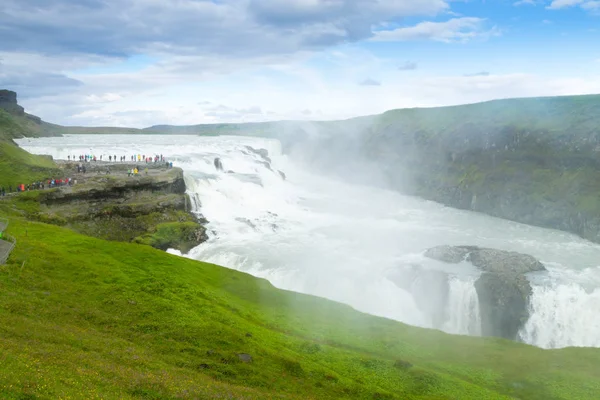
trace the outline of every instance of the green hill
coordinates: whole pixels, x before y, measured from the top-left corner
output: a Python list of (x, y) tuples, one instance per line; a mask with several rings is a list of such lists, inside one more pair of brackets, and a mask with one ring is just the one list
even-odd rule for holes
[[(360, 313), (347, 306), (319, 298), (276, 289), (266, 281), (222, 267), (176, 257), (140, 244), (110, 242), (78, 234), (68, 229), (26, 220), (22, 211), (37, 208), (38, 192), (31, 192), (0, 199), (0, 216), (11, 218), (8, 233), (17, 239), (17, 245), (6, 265), (0, 265), (0, 399), (102, 398), (107, 399), (278, 399), (532, 399), (546, 400), (595, 398), (600, 391), (597, 374), (600, 363), (600, 349), (573, 348), (549, 351), (501, 339), (454, 336)], [(52, 168), (52, 162), (23, 152), (10, 141), (15, 134), (23, 134), (8, 116), (0, 127), (3, 155), (0, 166), (2, 177), (12, 168), (18, 170), (19, 179), (35, 180), (36, 174)], [(10, 155), (11, 163), (6, 163), (4, 154)]]
[(387, 168), (390, 185), (396, 189), (454, 207), (472, 210), (519, 222), (572, 232), (592, 241), (600, 242), (600, 95), (501, 100), (478, 104), (434, 109), (397, 110), (384, 113), (366, 135), (362, 147), (364, 156)]
[(58, 171), (53, 161), (50, 158), (33, 155), (19, 148), (12, 140), (13, 138), (30, 137), (37, 137), (40, 133), (35, 123), (24, 118), (20, 118), (9, 114), (0, 108), (0, 186), (7, 187), (12, 186), (13, 188), (22, 183), (24, 184), (54, 176)]
[[(592, 399), (600, 390), (596, 367), (600, 361), (600, 349), (569, 349), (550, 351), (499, 339), (453, 336), (359, 313), (350, 308), (330, 301), (273, 288), (267, 281), (216, 266), (184, 259), (141, 245), (110, 242), (79, 235), (63, 228), (12, 218), (10, 232), (19, 242), (8, 264), (0, 268), (0, 398), (161, 398), (418, 399)], [(4, 212), (9, 213), (8, 204), (0, 202)]]

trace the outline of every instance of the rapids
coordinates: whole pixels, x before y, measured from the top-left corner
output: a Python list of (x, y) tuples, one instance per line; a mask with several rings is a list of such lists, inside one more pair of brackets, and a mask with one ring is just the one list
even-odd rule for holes
[[(209, 240), (185, 256), (210, 262), (265, 278), (278, 287), (319, 296), (345, 303), (361, 311), (402, 321), (409, 324), (440, 329), (450, 333), (480, 335), (480, 322), (477, 295), (473, 284), (479, 273), (471, 264), (446, 265), (423, 257), (423, 250), (438, 245), (477, 245), (532, 254), (546, 265), (548, 273), (532, 276), (531, 316), (519, 335), (525, 342), (545, 348), (559, 348), (569, 346), (600, 346), (600, 246), (567, 233), (534, 227), (451, 208), (370, 185), (346, 181), (325, 172), (318, 173), (300, 158), (283, 153), (280, 142), (273, 139), (227, 136), (213, 137), (143, 135), (67, 135), (61, 138), (22, 139), (17, 142), (31, 153), (48, 154), (60, 159), (85, 153), (98, 155), (162, 154), (184, 170), (187, 188), (195, 211), (208, 219)], [(221, 159), (225, 171), (217, 171), (213, 163), (215, 156)], [(261, 149), (268, 150), (268, 157), (257, 153)], [(451, 278), (444, 280), (440, 272), (448, 273)], [(447, 301), (441, 294), (447, 290)], [(285, 172), (285, 180), (278, 171)]]

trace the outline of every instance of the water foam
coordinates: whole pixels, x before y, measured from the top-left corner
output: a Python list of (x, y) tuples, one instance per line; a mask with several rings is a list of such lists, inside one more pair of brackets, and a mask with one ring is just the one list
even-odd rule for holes
[[(600, 346), (600, 271), (597, 267), (600, 256), (600, 246), (566, 233), (537, 228), (450, 208), (385, 190), (343, 182), (309, 170), (283, 154), (278, 141), (260, 138), (172, 136), (167, 138), (154, 135), (95, 135), (20, 140), (20, 144), (29, 151), (61, 158), (74, 154), (87, 153), (126, 155), (133, 154), (163, 154), (183, 169), (192, 209), (208, 218), (209, 240), (185, 256), (211, 262), (268, 279), (277, 287), (320, 296), (348, 304), (359, 310), (420, 326), (439, 328), (451, 333), (477, 335), (481, 332), (478, 301), (474, 285), (476, 278), (468, 265), (444, 266), (419, 256), (424, 249), (443, 244), (469, 244), (522, 252), (538, 257), (550, 266), (549, 273), (535, 279), (531, 301), (531, 317), (520, 334), (524, 341), (541, 347)], [(270, 162), (245, 146), (267, 150)], [(225, 171), (216, 171), (213, 162), (216, 156), (222, 160)], [(277, 170), (285, 172), (287, 179), (282, 179)]]

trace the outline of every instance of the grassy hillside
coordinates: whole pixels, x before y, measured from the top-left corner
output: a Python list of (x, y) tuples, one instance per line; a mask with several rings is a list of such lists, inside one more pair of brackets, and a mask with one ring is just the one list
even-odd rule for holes
[(401, 127), (406, 131), (419, 131), (425, 135), (436, 135), (440, 137), (455, 137), (457, 133), (462, 137), (469, 134), (478, 134), (483, 137), (493, 137), (508, 127), (516, 130), (527, 129), (532, 131), (545, 132), (551, 136), (587, 138), (598, 133), (598, 124), (600, 120), (600, 95), (588, 95), (584, 96), (569, 96), (497, 100), (481, 103), (448, 107), (392, 110), (381, 115), (375, 128), (376, 132), (387, 126)]
[(19, 148), (11, 139), (27, 136), (32, 137), (38, 136), (39, 132), (36, 127), (38, 125), (24, 118), (15, 117), (0, 109), (0, 186), (6, 187), (10, 186), (14, 187), (19, 184), (24, 183), (24, 184), (54, 176), (58, 171), (53, 161), (45, 157), (33, 155)]
[[(600, 362), (600, 349), (569, 349), (549, 351), (503, 340), (453, 336), (359, 313), (346, 306), (309, 296), (278, 290), (264, 280), (216, 266), (184, 259), (139, 245), (109, 242), (79, 235), (59, 227), (13, 219), (9, 231), (19, 243), (7, 266), (0, 266), (0, 398), (171, 398), (406, 399), (592, 399), (600, 390), (596, 369)], [(10, 214), (9, 205), (0, 201), (0, 211)], [(246, 362), (238, 354), (249, 354), (253, 360)]]
[[(0, 399), (104, 398), (125, 399), (225, 398), (230, 399), (512, 399), (554, 400), (563, 399), (594, 399), (600, 391), (600, 382), (597, 378), (600, 349), (568, 349), (549, 351), (500, 339), (454, 336), (360, 313), (347, 306), (314, 297), (275, 289), (267, 281), (217, 266), (176, 257), (143, 245), (111, 242), (81, 235), (65, 228), (26, 220), (23, 211), (38, 208), (38, 192), (0, 199), (0, 215), (11, 218), (8, 233), (17, 239), (17, 246), (6, 265), (0, 266)], [(0, 159), (0, 177), (19, 171), (19, 179), (32, 180), (53, 164), (19, 150), (10, 140), (16, 127), (6, 118), (0, 130), (3, 155)]]

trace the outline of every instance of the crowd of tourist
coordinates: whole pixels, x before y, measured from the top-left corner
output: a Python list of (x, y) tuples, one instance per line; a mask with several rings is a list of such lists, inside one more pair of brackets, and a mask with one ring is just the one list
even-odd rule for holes
[(63, 178), (59, 179), (51, 178), (43, 181), (38, 181), (27, 184), (19, 184), (14, 187), (11, 185), (4, 187), (5, 186), (0, 187), (0, 196), (4, 196), (10, 193), (16, 193), (34, 190), (40, 190), (48, 188), (53, 188), (63, 186), (71, 186), (77, 183), (73, 178)]
[[(136, 155), (127, 156), (108, 155), (108, 163), (109, 162), (139, 162), (152, 163), (165, 162), (166, 160), (162, 154), (153, 156), (147, 155), (138, 154)], [(91, 154), (82, 154), (78, 156), (74, 155), (67, 155), (67, 161), (93, 162), (102, 161), (107, 161), (106, 157), (103, 155), (98, 156)]]
[[(6, 194), (22, 192), (33, 190), (39, 190), (63, 186), (72, 186), (78, 182), (72, 178), (62, 178), (58, 179), (50, 178), (46, 180), (34, 182), (27, 184), (20, 184), (15, 187), (11, 185), (5, 187), (0, 185), (0, 196), (5, 196)], [(169, 169), (173, 167), (173, 162), (168, 162), (163, 155), (146, 156), (141, 154), (125, 156), (108, 155), (108, 162), (124, 162), (145, 163), (147, 164), (152, 163), (156, 164), (160, 163)], [(103, 155), (98, 156), (91, 154), (82, 154), (78, 156), (74, 155), (67, 155), (67, 161), (79, 161), (76, 167), (77, 173), (87, 173), (86, 163), (91, 162), (106, 161), (106, 157), (103, 161)], [(127, 176), (138, 176), (141, 167), (137, 166), (127, 170)], [(148, 169), (145, 167), (145, 173), (148, 174)], [(107, 168), (106, 174), (110, 173)]]

